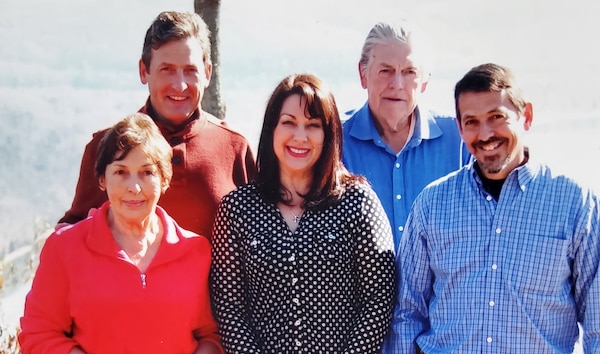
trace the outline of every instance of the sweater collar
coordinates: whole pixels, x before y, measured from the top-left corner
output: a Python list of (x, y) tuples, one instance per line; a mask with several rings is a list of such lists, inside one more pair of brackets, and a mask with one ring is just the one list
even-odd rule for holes
[[(184, 240), (191, 238), (200, 238), (197, 234), (179, 228), (175, 222), (166, 212), (163, 208), (157, 206), (155, 211), (163, 227), (164, 232), (159, 249), (152, 262), (151, 266), (153, 266), (170, 261), (183, 255), (187, 250), (192, 248), (186, 246)], [(107, 256), (120, 259), (124, 259), (124, 254), (122, 249), (114, 239), (108, 221), (108, 211), (110, 207), (110, 201), (106, 201), (90, 218), (91, 226), (86, 237), (86, 243), (90, 249)]]
[(176, 125), (167, 119), (158, 114), (158, 113), (152, 105), (150, 98), (148, 98), (145, 105), (140, 108), (139, 112), (149, 115), (154, 121), (165, 137), (176, 135), (188, 135), (193, 131), (193, 127), (200, 122), (206, 121), (206, 117), (200, 109), (196, 109), (188, 119), (182, 123)]

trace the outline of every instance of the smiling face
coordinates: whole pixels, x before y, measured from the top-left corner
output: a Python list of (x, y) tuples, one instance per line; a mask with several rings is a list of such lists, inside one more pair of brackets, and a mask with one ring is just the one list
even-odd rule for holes
[(110, 211), (115, 219), (125, 224), (137, 224), (144, 223), (154, 212), (160, 196), (167, 186), (166, 182), (163, 178), (158, 167), (140, 145), (131, 149), (125, 158), (121, 160), (116, 160), (107, 165), (104, 175), (99, 178), (99, 182), (102, 189), (106, 190), (108, 198), (111, 204)]
[(139, 72), (142, 83), (148, 85), (152, 105), (159, 115), (175, 124), (179, 124), (188, 119), (199, 106), (205, 89), (209, 84), (212, 68), (210, 64), (205, 64), (203, 60), (203, 52), (200, 42), (192, 36), (188, 38), (169, 42), (152, 51), (150, 67), (146, 67), (141, 59), (139, 63)]
[(390, 42), (377, 44), (372, 49), (370, 61), (366, 68), (359, 68), (362, 87), (367, 89), (369, 107), (375, 118), (379, 121), (387, 121), (392, 122), (401, 119), (405, 119), (411, 115), (417, 104), (417, 100), (421, 93), (425, 91), (427, 85), (427, 81), (418, 66), (409, 43)]
[(505, 179), (510, 172), (521, 164), (525, 159), (522, 133), (530, 128), (533, 117), (531, 104), (527, 102), (521, 114), (511, 101), (505, 90), (500, 91), (464, 92), (458, 98), (458, 107), (460, 112), (459, 127), (461, 135), (469, 150), (474, 157), (485, 177), (492, 179)]
[(308, 175), (312, 176), (312, 169), (318, 160), (322, 152), (324, 140), (324, 132), (322, 120), (317, 117), (306, 117), (306, 100), (299, 95), (294, 94), (284, 100), (277, 124), (273, 133), (273, 149), (279, 162), (280, 170), (281, 175), (285, 175), (290, 176), (299, 175), (303, 176)]

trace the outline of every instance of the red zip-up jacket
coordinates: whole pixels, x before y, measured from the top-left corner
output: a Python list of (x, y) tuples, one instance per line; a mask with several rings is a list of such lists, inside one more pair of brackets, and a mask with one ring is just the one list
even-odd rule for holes
[(211, 260), (210, 244), (206, 238), (183, 229), (159, 206), (156, 212), (164, 226), (164, 234), (155, 257), (144, 273), (126, 259), (123, 252), (112, 236), (107, 219), (108, 201), (90, 217), (72, 226), (60, 229), (48, 238), (41, 252), (40, 263), (26, 300), (19, 341), (24, 354), (68, 353), (73, 347), (79, 346), (87, 353), (169, 354), (192, 353), (198, 344), (198, 340), (212, 341), (220, 347), (216, 324), (212, 315), (209, 299), (208, 277)]

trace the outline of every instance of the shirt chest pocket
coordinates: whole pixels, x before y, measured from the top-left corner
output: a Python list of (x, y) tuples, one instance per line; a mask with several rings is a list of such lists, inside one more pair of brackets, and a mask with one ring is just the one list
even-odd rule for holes
[(282, 243), (280, 239), (276, 239), (271, 235), (255, 235), (246, 240), (246, 266), (249, 271), (255, 270), (259, 272), (266, 267), (272, 266), (282, 262), (286, 253), (288, 253), (289, 245)]
[(324, 232), (319, 234), (314, 245), (316, 246), (314, 250), (319, 260), (330, 266), (347, 266), (350, 264), (352, 257), (352, 248), (347, 239), (334, 232)]
[(547, 295), (558, 295), (570, 289), (571, 263), (569, 256), (570, 241), (562, 239), (530, 234), (520, 235), (518, 242), (505, 243), (506, 255), (508, 269), (503, 269), (510, 286), (519, 293)]

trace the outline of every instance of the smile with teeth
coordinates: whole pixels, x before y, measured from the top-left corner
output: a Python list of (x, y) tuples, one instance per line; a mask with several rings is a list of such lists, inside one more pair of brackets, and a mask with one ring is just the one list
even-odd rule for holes
[(502, 143), (502, 140), (493, 140), (495, 141), (486, 142), (482, 142), (478, 144), (478, 146), (481, 150), (488, 151), (492, 151), (499, 147)]
[(294, 155), (304, 155), (308, 153), (310, 151), (307, 149), (303, 149), (292, 147), (288, 147), (288, 150)]
[(178, 101), (182, 101), (186, 99), (186, 97), (184, 96), (169, 96), (170, 99)]

